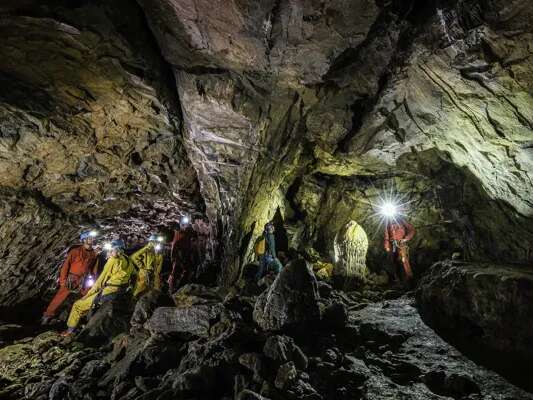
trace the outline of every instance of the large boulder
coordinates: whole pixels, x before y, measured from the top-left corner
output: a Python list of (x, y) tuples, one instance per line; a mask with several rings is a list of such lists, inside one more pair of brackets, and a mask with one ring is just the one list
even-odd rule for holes
[(171, 299), (162, 292), (157, 290), (151, 290), (142, 295), (135, 305), (134, 311), (130, 321), (130, 325), (134, 334), (137, 330), (141, 330), (144, 324), (152, 315), (155, 310), (159, 307), (172, 305)]
[(152, 334), (176, 334), (186, 337), (196, 336), (201, 337), (207, 337), (213, 320), (217, 319), (224, 308), (222, 304), (213, 304), (211, 305), (196, 305), (185, 308), (163, 307), (156, 309), (152, 316), (145, 325), (145, 328), (149, 330)]
[[(332, 357), (322, 356), (323, 374), (317, 375), (310, 372), (311, 377), (317, 380), (328, 379), (331, 390), (324, 398), (347, 399), (359, 398), (353, 394), (362, 387), (361, 398), (370, 400), (387, 399), (507, 399), (533, 399), (531, 395), (513, 385), (496, 373), (474, 362), (438, 335), (423, 322), (411, 298), (404, 296), (403, 298), (370, 303), (364, 308), (350, 312), (350, 325), (354, 328), (349, 342), (355, 350), (350, 354), (345, 354), (334, 361)], [(351, 389), (346, 397), (336, 389), (343, 387)], [(332, 369), (325, 368), (329, 362), (336, 367)]]
[(485, 264), (468, 264), (448, 261), (434, 264), (420, 283), (416, 295), (418, 306), (424, 320), (463, 350), (508, 376), (519, 377), (521, 368), (533, 363), (533, 348), (530, 341), (533, 336), (533, 273), (523, 268)]
[(87, 323), (77, 338), (83, 342), (96, 344), (108, 341), (121, 333), (127, 332), (130, 328), (130, 320), (133, 310), (129, 294), (123, 294), (118, 296), (111, 301), (104, 302), (94, 313), (89, 319)]
[(180, 308), (203, 304), (212, 304), (221, 302), (222, 298), (218, 288), (213, 288), (198, 284), (186, 284), (171, 296), (177, 308)]
[(264, 354), (269, 358), (281, 364), (289, 362), (289, 361), (293, 362), (298, 369), (303, 370), (307, 369), (308, 364), (308, 360), (306, 356), (300, 348), (291, 337), (284, 335), (275, 335), (268, 338), (265, 343), (263, 350)]
[(279, 274), (271, 286), (260, 295), (255, 304), (253, 315), (254, 320), (263, 330), (275, 331), (304, 324), (309, 322), (318, 320), (320, 316), (319, 303), (319, 295), (317, 281), (308, 263), (304, 259), (299, 259), (288, 264)]

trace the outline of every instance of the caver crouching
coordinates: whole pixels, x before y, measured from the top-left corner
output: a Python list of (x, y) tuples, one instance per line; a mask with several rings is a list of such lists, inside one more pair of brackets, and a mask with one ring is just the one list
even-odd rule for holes
[(123, 252), (125, 243), (121, 240), (116, 240), (111, 243), (110, 257), (105, 265), (101, 274), (93, 286), (83, 298), (75, 302), (70, 313), (67, 323), (68, 329), (62, 335), (70, 335), (74, 333), (79, 323), (81, 318), (88, 314), (93, 306), (111, 300), (121, 293), (127, 290), (130, 283), (130, 279), (134, 269), (133, 265), (129, 258)]

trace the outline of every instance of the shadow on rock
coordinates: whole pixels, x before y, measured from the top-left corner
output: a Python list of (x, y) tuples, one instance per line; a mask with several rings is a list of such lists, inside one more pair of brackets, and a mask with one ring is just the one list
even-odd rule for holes
[(295, 326), (311, 323), (320, 319), (319, 294), (317, 281), (308, 263), (302, 259), (290, 262), (279, 274), (272, 285), (259, 296), (256, 302), (253, 313), (254, 321), (263, 329), (267, 331), (277, 331)]
[(84, 343), (93, 345), (106, 343), (111, 339), (121, 333), (129, 332), (130, 326), (130, 318), (133, 311), (133, 306), (131, 302), (131, 298), (129, 294), (122, 294), (110, 301), (103, 303), (94, 313), (77, 337), (78, 340)]

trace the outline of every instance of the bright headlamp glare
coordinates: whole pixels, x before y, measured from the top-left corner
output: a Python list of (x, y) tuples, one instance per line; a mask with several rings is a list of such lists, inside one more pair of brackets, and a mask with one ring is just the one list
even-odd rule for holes
[(395, 204), (391, 202), (387, 202), (382, 205), (379, 210), (379, 213), (385, 217), (390, 219), (395, 217), (398, 213), (398, 206)]
[(90, 288), (94, 285), (95, 281), (94, 276), (92, 275), (88, 275), (85, 281), (85, 288)]

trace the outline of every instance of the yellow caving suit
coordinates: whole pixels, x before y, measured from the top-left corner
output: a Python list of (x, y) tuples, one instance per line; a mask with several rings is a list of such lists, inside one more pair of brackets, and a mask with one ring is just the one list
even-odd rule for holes
[(153, 244), (150, 243), (139, 250), (132, 255), (131, 259), (138, 272), (137, 278), (133, 294), (134, 298), (137, 298), (147, 290), (151, 288), (159, 290), (161, 289), (161, 281), (160, 277), (163, 261), (163, 255), (158, 252), (156, 252)]
[(121, 289), (127, 288), (131, 275), (135, 270), (129, 258), (123, 254), (120, 254), (115, 257), (110, 257), (106, 263), (101, 274), (93, 286), (84, 297), (74, 303), (67, 321), (68, 328), (76, 328), (81, 318), (89, 312), (95, 299), (101, 292), (101, 296), (106, 296), (116, 292)]

